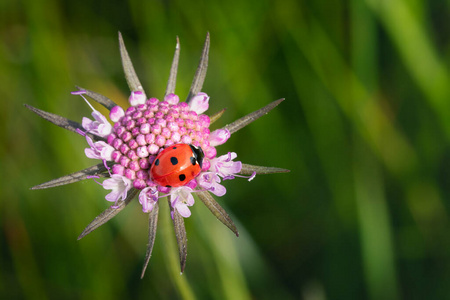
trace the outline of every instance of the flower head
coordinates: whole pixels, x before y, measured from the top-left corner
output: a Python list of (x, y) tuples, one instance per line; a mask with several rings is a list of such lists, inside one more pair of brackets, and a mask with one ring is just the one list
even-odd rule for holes
[(208, 153), (216, 153), (214, 148), (209, 142), (209, 129), (210, 121), (208, 115), (198, 115), (195, 111), (191, 110), (186, 102), (179, 103), (179, 97), (174, 94), (169, 94), (164, 101), (160, 101), (156, 98), (150, 98), (144, 102), (136, 100), (136, 95), (130, 96), (130, 103), (137, 104), (125, 110), (123, 115), (115, 122), (110, 134), (106, 136), (107, 143), (112, 147), (111, 159), (114, 163), (112, 173), (126, 177), (133, 182), (133, 187), (140, 190), (153, 185), (149, 171), (152, 164), (156, 157), (164, 148), (178, 143), (189, 144), (199, 147)]
[[(47, 188), (90, 178), (108, 177), (101, 184), (103, 188), (110, 191), (104, 198), (114, 204), (87, 226), (79, 238), (80, 239), (112, 218), (137, 195), (143, 211), (150, 214), (150, 229), (147, 257), (142, 274), (143, 275), (150, 256), (156, 231), (156, 223), (160, 198), (168, 198), (177, 236), (186, 236), (183, 219), (191, 215), (190, 207), (194, 204), (195, 193), (218, 219), (238, 235), (237, 229), (232, 220), (210, 194), (223, 197), (227, 191), (222, 181), (251, 174), (250, 181), (256, 173), (264, 174), (284, 172), (289, 170), (275, 168), (254, 166), (235, 161), (237, 154), (233, 152), (218, 156), (216, 147), (225, 143), (237, 131), (267, 113), (284, 99), (278, 100), (224, 127), (211, 131), (210, 126), (222, 115), (223, 111), (213, 115), (207, 115), (210, 97), (201, 90), (205, 78), (209, 47), (209, 34), (206, 40), (199, 66), (186, 102), (180, 102), (179, 96), (175, 94), (175, 82), (180, 48), (178, 42), (164, 99), (148, 98), (145, 93), (138, 79), (119, 33), (120, 50), (126, 78), (132, 92), (129, 97), (130, 108), (122, 108), (106, 97), (91, 91), (80, 88), (73, 94), (82, 96), (92, 109), (92, 119), (82, 118), (81, 124), (27, 105), (29, 109), (57, 125), (85, 136), (89, 148), (84, 149), (86, 156), (93, 159), (100, 159), (101, 163), (80, 171), (37, 186), (32, 189)], [(160, 165), (160, 151), (175, 149), (176, 147), (185, 149), (181, 156), (170, 155), (162, 175), (166, 180), (154, 177), (152, 166)], [(85, 99), (85, 95), (109, 109), (111, 123)], [(180, 244), (181, 271), (185, 270), (186, 244)], [(182, 183), (176, 185), (166, 184), (161, 186), (158, 182), (174, 182), (178, 180)], [(177, 144), (187, 144), (191, 147), (181, 147)], [(186, 239), (179, 239), (178, 243), (185, 243)], [(185, 170), (193, 172), (182, 173)]]

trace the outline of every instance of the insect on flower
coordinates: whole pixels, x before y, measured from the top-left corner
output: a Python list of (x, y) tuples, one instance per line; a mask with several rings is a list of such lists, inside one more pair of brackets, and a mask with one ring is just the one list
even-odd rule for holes
[[(185, 269), (187, 242), (184, 220), (192, 214), (189, 208), (194, 204), (194, 193), (217, 218), (238, 236), (238, 230), (229, 216), (210, 193), (220, 197), (227, 193), (222, 181), (242, 177), (252, 180), (256, 174), (264, 174), (290, 172), (285, 169), (250, 165), (235, 161), (237, 154), (233, 152), (217, 156), (216, 146), (224, 144), (233, 133), (266, 114), (285, 99), (280, 99), (232, 123), (211, 132), (210, 127), (224, 112), (223, 110), (210, 116), (203, 114), (208, 110), (210, 97), (201, 91), (207, 70), (210, 39), (207, 34), (200, 61), (189, 93), (185, 102), (180, 102), (179, 96), (175, 94), (175, 86), (180, 50), (178, 38), (168, 82), (163, 101), (147, 97), (136, 74), (124, 44), (121, 34), (119, 32), (119, 43), (123, 67), (131, 93), (129, 100), (130, 107), (124, 109), (106, 97), (92, 91), (77, 87), (78, 91), (71, 93), (81, 96), (91, 108), (93, 120), (85, 117), (81, 124), (57, 115), (26, 105), (26, 107), (45, 119), (59, 126), (76, 133), (85, 138), (89, 147), (85, 149), (86, 157), (102, 161), (91, 167), (36, 186), (31, 189), (41, 189), (53, 187), (88, 179), (108, 178), (101, 183), (103, 188), (111, 191), (104, 197), (113, 204), (91, 222), (80, 235), (79, 240), (118, 214), (136, 195), (144, 213), (149, 213), (149, 241), (144, 265), (141, 277), (143, 277), (151, 255), (156, 232), (160, 198), (167, 198), (169, 203), (180, 255), (181, 273)], [(99, 112), (92, 107), (85, 96), (101, 104), (110, 111), (109, 117), (113, 125)]]
[(182, 186), (194, 179), (199, 175), (202, 169), (204, 154), (201, 148), (190, 144), (176, 144), (167, 148), (166, 148), (157, 155), (150, 170), (150, 177), (153, 182), (161, 186), (172, 187)]

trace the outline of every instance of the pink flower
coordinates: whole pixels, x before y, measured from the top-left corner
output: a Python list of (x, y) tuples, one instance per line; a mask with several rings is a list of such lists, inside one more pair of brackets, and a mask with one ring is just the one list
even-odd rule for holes
[[(81, 125), (62, 117), (47, 113), (27, 105), (32, 111), (59, 126), (76, 132), (85, 137), (90, 147), (84, 150), (87, 157), (103, 160), (104, 167), (100, 164), (37, 186), (32, 189), (47, 188), (85, 179), (110, 176), (100, 184), (107, 190), (112, 190), (106, 195), (105, 200), (116, 203), (87, 226), (79, 238), (81, 238), (116, 215), (117, 211), (111, 213), (111, 208), (122, 208), (129, 203), (140, 189), (139, 201), (145, 213), (151, 213), (149, 217), (149, 240), (145, 268), (151, 255), (158, 216), (155, 206), (160, 197), (170, 197), (171, 212), (179, 245), (181, 269), (183, 272), (186, 259), (186, 238), (178, 239), (186, 236), (184, 224), (180, 218), (188, 218), (191, 214), (190, 208), (194, 203), (193, 191), (198, 192), (199, 197), (217, 218), (238, 236), (238, 231), (232, 220), (207, 191), (219, 196), (225, 195), (227, 189), (220, 184), (222, 180), (231, 179), (252, 173), (248, 180), (253, 179), (257, 171), (264, 174), (284, 172), (289, 172), (283, 169), (248, 165), (242, 170), (242, 162), (233, 160), (238, 156), (233, 152), (217, 157), (216, 146), (224, 144), (233, 133), (266, 114), (284, 100), (278, 100), (211, 133), (209, 126), (221, 116), (220, 112), (210, 117), (203, 113), (209, 108), (209, 96), (201, 91), (208, 61), (209, 34), (206, 39), (201, 59), (186, 102), (182, 102), (174, 92), (178, 62), (179, 43), (170, 73), (164, 101), (160, 101), (156, 98), (147, 99), (124, 45), (121, 35), (118, 36), (126, 78), (132, 91), (128, 102), (132, 105), (125, 110), (106, 97), (91, 91), (81, 89), (71, 94), (81, 96), (91, 108), (93, 119), (83, 118)], [(193, 145), (202, 149), (204, 156), (201, 166), (202, 172), (186, 185), (180, 187), (160, 186), (152, 181), (151, 167), (158, 164), (157, 154), (166, 147), (180, 142)], [(114, 126), (99, 112), (93, 108), (84, 96), (88, 96), (111, 111), (109, 116)], [(175, 165), (177, 160), (171, 158), (171, 163)]]

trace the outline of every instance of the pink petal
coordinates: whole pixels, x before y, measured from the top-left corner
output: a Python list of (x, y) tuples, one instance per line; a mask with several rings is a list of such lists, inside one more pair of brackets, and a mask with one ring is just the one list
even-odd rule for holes
[(209, 99), (210, 97), (205, 93), (201, 92), (192, 98), (189, 106), (191, 111), (195, 111), (198, 114), (200, 114), (204, 112), (208, 109), (209, 105)]
[(230, 138), (231, 134), (228, 129), (217, 129), (211, 133), (209, 137), (209, 141), (211, 146), (215, 146), (223, 144)]
[(82, 120), (82, 126), (87, 132), (91, 128), (91, 124), (94, 122), (92, 120), (86, 117), (83, 117)]
[(179, 202), (178, 202), (175, 207), (175, 208), (180, 214), (182, 216), (185, 218), (189, 217), (191, 214), (191, 212), (186, 204)]
[(232, 164), (227, 165), (221, 168), (221, 172), (227, 174), (236, 174), (240, 172), (242, 168), (242, 163), (239, 161), (235, 161), (237, 162), (232, 162)]
[(111, 110), (109, 115), (112, 122), (117, 122), (121, 119), (120, 118), (124, 116), (125, 114), (124, 110), (119, 106), (114, 106)]
[(216, 183), (215, 185), (214, 183), (213, 189), (210, 190), (210, 192), (214, 194), (219, 197), (220, 197), (226, 194), (226, 188), (222, 185), (218, 183)]

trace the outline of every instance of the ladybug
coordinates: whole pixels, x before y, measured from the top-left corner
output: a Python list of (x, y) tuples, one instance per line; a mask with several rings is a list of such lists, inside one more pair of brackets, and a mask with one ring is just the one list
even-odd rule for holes
[(186, 184), (197, 176), (198, 176), (201, 171), (204, 154), (201, 148), (190, 144), (175, 144), (161, 151), (156, 157), (150, 169), (150, 175), (153, 182), (159, 185), (169, 187), (175, 187), (182, 186)]

